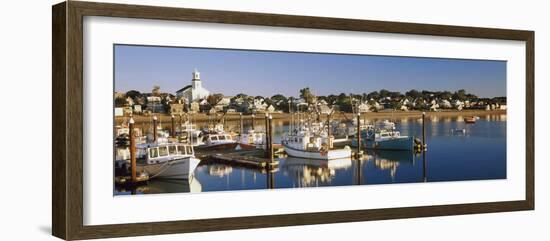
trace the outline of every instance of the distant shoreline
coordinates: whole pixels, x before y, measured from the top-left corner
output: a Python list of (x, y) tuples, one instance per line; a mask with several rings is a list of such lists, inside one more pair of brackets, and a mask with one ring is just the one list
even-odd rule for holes
[[(507, 110), (464, 110), (460, 111), (454, 110), (444, 110), (440, 111), (429, 111), (425, 112), (427, 117), (457, 117), (478, 116), (494, 114), (506, 114)], [(422, 117), (422, 111), (404, 111), (388, 112), (382, 111), (384, 112), (369, 112), (361, 114), (361, 118), (374, 118), (378, 119), (383, 118), (405, 118)], [(202, 122), (214, 119), (214, 115), (208, 115), (204, 113), (193, 114), (192, 121), (195, 122)], [(136, 124), (147, 123), (151, 123), (153, 115), (137, 115), (132, 117)], [(346, 113), (344, 114), (333, 114), (332, 119), (347, 119), (356, 118), (356, 115), (351, 113)], [(161, 123), (171, 123), (171, 114), (155, 114)], [(240, 115), (237, 113), (229, 113), (225, 115), (225, 121), (236, 121), (240, 119)], [(290, 113), (271, 113), (274, 119), (290, 119)], [(129, 120), (129, 116), (121, 116), (119, 117), (115, 117), (115, 125), (119, 125), (128, 120)], [(259, 113), (255, 115), (256, 122), (257, 121), (264, 119), (266, 114), (262, 113)], [(243, 115), (243, 120), (250, 120), (252, 115), (248, 114), (249, 115)], [(175, 122), (179, 123), (180, 115), (175, 115)], [(223, 114), (218, 113), (216, 120), (220, 120)], [(181, 120), (186, 121), (186, 117), (184, 114)], [(323, 115), (323, 119), (326, 119), (326, 115)]]

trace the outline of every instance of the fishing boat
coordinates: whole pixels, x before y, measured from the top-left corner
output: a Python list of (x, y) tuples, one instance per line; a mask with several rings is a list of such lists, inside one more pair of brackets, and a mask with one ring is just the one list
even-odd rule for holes
[(198, 130), (195, 124), (185, 123), (180, 126), (180, 128), (176, 133), (179, 137), (179, 141), (182, 143), (188, 144), (194, 146), (199, 146), (204, 144), (202, 141), (202, 131)]
[(195, 158), (193, 146), (179, 143), (149, 143), (145, 144), (141, 144), (136, 147), (136, 170), (141, 173), (144, 172), (149, 174), (150, 178), (161, 178), (184, 179), (190, 180), (193, 176), (194, 171), (200, 162), (200, 159)]
[[(411, 136), (401, 136), (400, 132), (395, 130), (395, 125), (393, 122), (385, 121), (383, 124), (383, 128), (375, 128), (373, 125), (361, 131), (361, 142), (363, 147), (364, 147), (382, 150), (414, 150), (414, 147), (419, 144), (420, 140), (415, 139)], [(352, 146), (357, 146), (357, 138), (352, 139)]]
[(229, 134), (225, 133), (221, 133), (223, 134), (208, 134), (204, 136), (202, 140), (203, 144), (196, 147), (203, 149), (234, 149), (238, 144), (236, 140)]
[[(119, 125), (115, 127), (115, 144), (118, 146), (128, 146), (130, 143), (130, 138), (129, 134), (130, 130), (127, 124), (122, 124), (124, 125)], [(144, 143), (146, 142), (146, 138), (142, 135), (141, 129), (137, 128), (134, 128), (135, 138), (136, 143), (141, 144), (139, 143)]]
[(170, 133), (167, 131), (163, 130), (161, 126), (159, 124), (156, 129), (156, 140), (155, 142), (154, 133), (148, 133), (147, 136), (147, 142), (166, 143), (170, 142), (169, 141)]
[(331, 149), (332, 145), (333, 137), (329, 137), (324, 133), (316, 134), (307, 128), (300, 128), (287, 135), (282, 142), (285, 151), (289, 156), (302, 158), (327, 160), (347, 158), (351, 157), (351, 149), (348, 145), (341, 149)]
[(265, 144), (266, 137), (264, 132), (259, 132), (252, 129), (250, 129), (245, 133), (241, 134), (238, 139), (238, 145), (239, 145), (241, 149), (251, 149), (262, 148), (266, 145)]
[(472, 116), (468, 117), (464, 117), (464, 122), (469, 124), (473, 124), (476, 123), (476, 118), (475, 116)]
[(379, 130), (376, 134), (373, 144), (374, 148), (382, 150), (414, 150), (415, 143), (415, 139), (410, 136), (401, 136), (399, 131), (387, 130)]

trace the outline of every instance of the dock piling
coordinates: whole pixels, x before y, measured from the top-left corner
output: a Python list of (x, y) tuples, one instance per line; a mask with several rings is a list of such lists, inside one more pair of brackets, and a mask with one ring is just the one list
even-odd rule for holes
[(155, 116), (153, 116), (153, 142), (157, 142), (157, 117)]
[(242, 137), (243, 133), (243, 118), (242, 113), (239, 113), (240, 117), (240, 131), (239, 133)]
[(253, 131), (254, 130), (255, 131), (256, 130), (255, 127), (255, 115), (253, 114), (251, 115), (252, 121), (251, 126)]
[(357, 114), (357, 147), (357, 156), (358, 158), (361, 154), (361, 145), (362, 147), (361, 138), (361, 134), (360, 121), (361, 115), (359, 111)]
[(129, 124), (129, 128), (130, 144), (130, 148), (131, 168), (131, 174), (132, 182), (137, 182), (136, 157), (136, 145), (135, 141), (134, 124), (134, 119), (130, 117)]
[(270, 165), (272, 161), (273, 162), (274, 151), (273, 146), (273, 122), (272, 115), (269, 115), (269, 150), (269, 157)]
[(425, 117), (426, 113), (424, 112), (422, 112), (422, 141), (423, 149), (424, 151), (427, 147), (426, 141), (425, 124)]
[(174, 137), (175, 135), (175, 116), (173, 115), (171, 115), (171, 136)]
[(269, 158), (269, 151), (270, 149), (269, 145), (270, 141), (269, 128), (269, 117), (268, 113), (265, 113), (265, 131), (266, 141), (265, 146), (266, 144), (265, 154), (265, 158)]

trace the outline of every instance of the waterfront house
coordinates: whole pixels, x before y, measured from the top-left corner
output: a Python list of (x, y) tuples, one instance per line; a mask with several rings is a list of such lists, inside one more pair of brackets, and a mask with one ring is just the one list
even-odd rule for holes
[(257, 112), (265, 111), (268, 106), (265, 102), (264, 99), (265, 98), (258, 97), (256, 98), (254, 98), (253, 105), (253, 109)]
[(176, 103), (172, 104), (170, 104), (170, 114), (175, 115), (179, 115), (184, 113), (184, 104)]
[(376, 101), (372, 99), (368, 101), (368, 103), (371, 107), (372, 108), (377, 111), (384, 109), (382, 105), (381, 105)]
[(177, 91), (176, 92), (176, 97), (179, 98), (184, 98), (186, 99), (188, 103), (202, 99), (206, 98), (210, 95), (210, 91), (209, 91), (202, 86), (202, 81), (200, 78), (200, 72), (198, 72), (195, 68), (195, 70), (192, 74), (192, 76), (191, 85), (188, 85)]
[(147, 100), (148, 104), (151, 103), (160, 103), (161, 101), (161, 97), (159, 96), (147, 96)]
[(453, 108), (452, 107), (451, 102), (449, 100), (443, 99), (441, 100), (440, 100), (438, 104), (440, 108), (447, 109)]
[(358, 107), (358, 111), (361, 113), (365, 113), (370, 111), (370, 106), (366, 103), (361, 103)]
[(189, 108), (189, 112), (192, 113), (198, 113), (200, 110), (200, 104), (196, 101), (195, 101), (191, 103)]
[(133, 111), (132, 107), (128, 107), (130, 106), (126, 107), (123, 107), (123, 115), (126, 116), (131, 116), (133, 112)]
[(430, 103), (429, 107), (430, 111), (438, 111), (439, 108), (439, 104), (434, 100), (433, 99)]
[(221, 100), (217, 103), (217, 105), (221, 105), (222, 107), (226, 107), (226, 106), (230, 105), (231, 101), (231, 99), (234, 97), (230, 96), (223, 96)]
[(266, 109), (267, 112), (271, 113), (275, 112), (275, 107), (273, 105), (269, 105)]
[(123, 108), (121, 107), (115, 107), (114, 110), (115, 117), (119, 117), (124, 115)]
[(135, 104), (137, 105), (133, 105), (133, 110), (134, 114), (142, 114), (142, 107), (143, 106), (139, 105)]
[(160, 96), (147, 96), (147, 105), (146, 109), (148, 112), (155, 113), (162, 113), (164, 112), (164, 108), (162, 105)]
[(332, 112), (332, 108), (331, 108), (326, 104), (319, 103), (317, 106), (318, 107), (318, 111), (323, 114), (330, 114)]
[(460, 110), (462, 110), (464, 107), (464, 102), (460, 101), (459, 99), (455, 99), (454, 101), (453, 99), (452, 105), (455, 109)]

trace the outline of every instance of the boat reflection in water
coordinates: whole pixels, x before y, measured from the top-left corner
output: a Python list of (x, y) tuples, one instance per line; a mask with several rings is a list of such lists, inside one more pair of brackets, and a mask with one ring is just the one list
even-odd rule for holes
[(392, 181), (394, 180), (399, 166), (402, 165), (410, 165), (415, 166), (415, 153), (412, 151), (384, 151), (380, 150), (382, 151), (377, 151), (371, 154), (373, 155), (368, 159), (373, 161), (376, 168), (383, 171), (385, 170), (389, 170)]
[(343, 169), (347, 169), (352, 166), (352, 160), (349, 158), (328, 160), (308, 159), (292, 157), (287, 157), (284, 163), (283, 171), (287, 172), (296, 182), (294, 181), (295, 187), (306, 187), (319, 186), (319, 184), (327, 184), (331, 182), (336, 173), (336, 170)]
[(202, 186), (198, 179), (193, 176), (190, 180), (176, 179), (153, 179), (148, 182), (148, 184), (127, 189), (123, 188), (117, 188), (117, 195), (130, 194), (143, 194), (166, 193), (198, 193), (202, 192)]
[(210, 176), (216, 176), (222, 178), (222, 177), (230, 175), (233, 171), (233, 169), (231, 166), (218, 164), (213, 164), (215, 165), (208, 166), (208, 168), (204, 170), (207, 171)]

